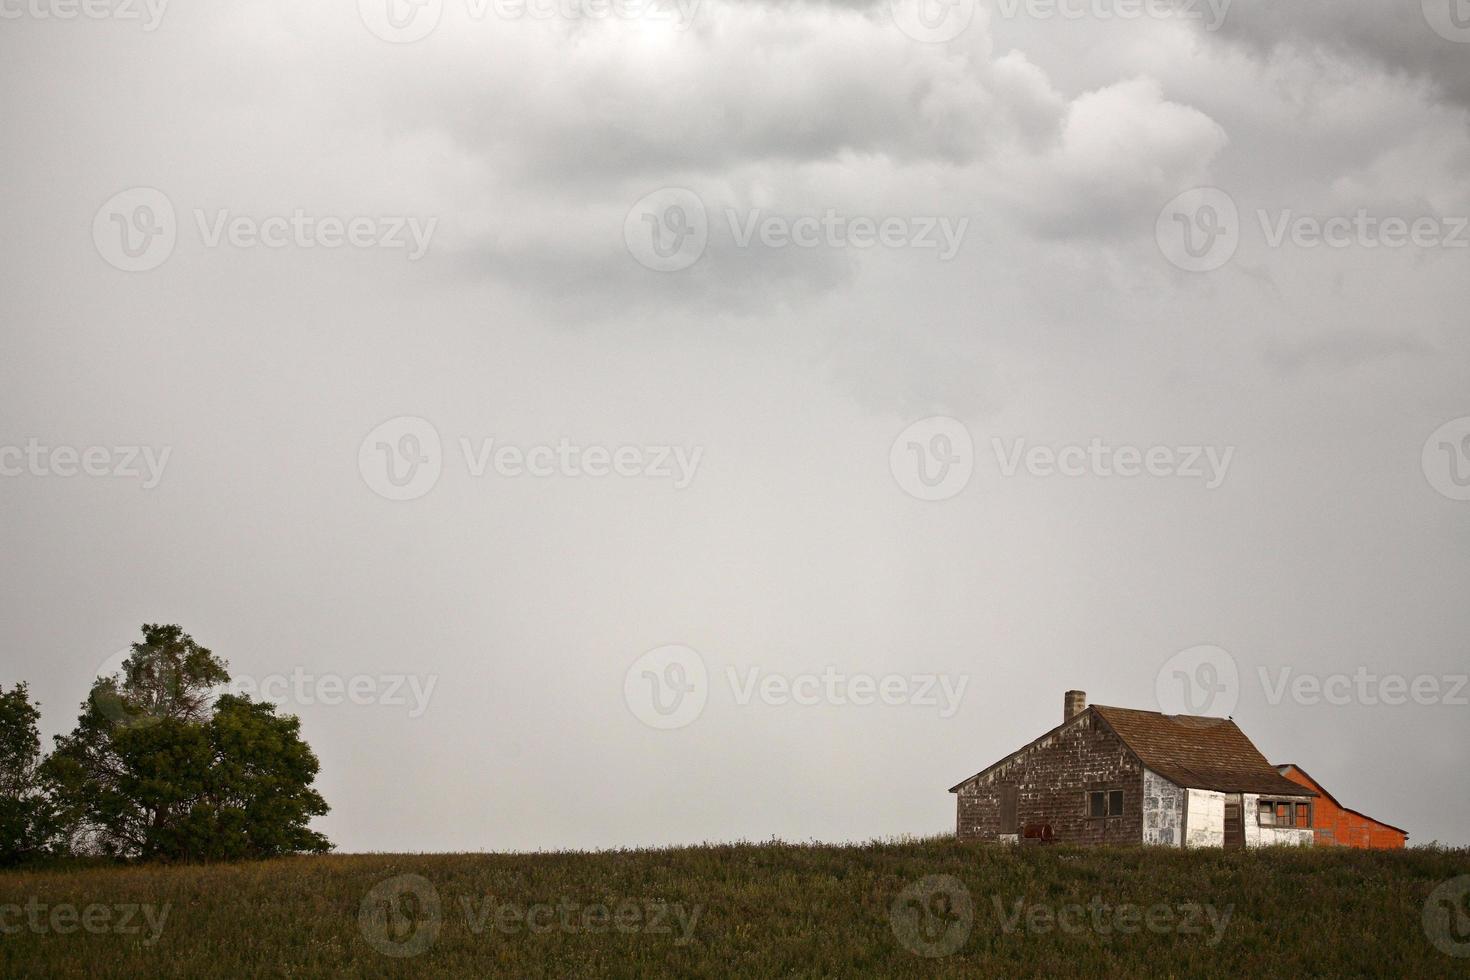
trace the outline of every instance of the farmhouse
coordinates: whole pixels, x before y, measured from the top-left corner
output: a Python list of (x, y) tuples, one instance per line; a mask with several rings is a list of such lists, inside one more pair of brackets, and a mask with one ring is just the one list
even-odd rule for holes
[(1263, 756), (1232, 720), (1162, 713), (1087, 704), (1084, 692), (1070, 691), (1065, 694), (1063, 724), (950, 789), (957, 797), (957, 835), (961, 840), (1014, 841), (1024, 837), (1079, 844), (1142, 843), (1172, 846), (1237, 848), (1278, 844), (1314, 844), (1314, 808), (1320, 791), (1284, 775)]

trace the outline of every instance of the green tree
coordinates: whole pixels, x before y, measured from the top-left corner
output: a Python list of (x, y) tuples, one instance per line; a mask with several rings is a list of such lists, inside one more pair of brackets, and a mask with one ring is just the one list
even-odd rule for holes
[(13, 865), (45, 853), (49, 849), (53, 828), (48, 802), (43, 792), (39, 772), (41, 762), (38, 706), (30, 702), (27, 685), (20, 683), (7, 692), (0, 688), (0, 866)]
[(331, 843), (308, 827), (311, 818), (327, 813), (327, 804), (312, 786), (320, 766), (301, 736), (298, 718), (277, 715), (273, 705), (233, 695), (215, 696), (215, 690), (230, 681), (226, 664), (176, 626), (147, 625), (117, 678), (97, 678), (72, 734), (62, 737), (43, 768), (80, 849), (109, 855), (174, 860), (223, 860), (329, 850)]

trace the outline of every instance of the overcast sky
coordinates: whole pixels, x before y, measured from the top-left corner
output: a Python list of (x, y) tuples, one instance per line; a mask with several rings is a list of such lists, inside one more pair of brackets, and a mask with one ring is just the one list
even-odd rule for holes
[(1413, 841), (1470, 844), (1470, 646), (1470, 115), (1470, 14), (1458, 0), (1238, 0), (1141, 8), (1123, 0), (1067, 0), (1068, 17), (1029, 0), (927, 5), (703, 0), (645, 10), (568, 0), (532, 12), (464, 0), (194, 4), (99, 0), (73, 20), (66, 0), (0, 0), (0, 471), (1, 685), (29, 680), (48, 736), (70, 729), (92, 678), (150, 622), (177, 622), (302, 721), (332, 813), (318, 824), (343, 850), (585, 848), (764, 838), (840, 840), (953, 830), (951, 786), (1058, 723), (1068, 687), (1108, 705), (1232, 715), (1271, 761), (1299, 763), (1347, 805), (1409, 830)]

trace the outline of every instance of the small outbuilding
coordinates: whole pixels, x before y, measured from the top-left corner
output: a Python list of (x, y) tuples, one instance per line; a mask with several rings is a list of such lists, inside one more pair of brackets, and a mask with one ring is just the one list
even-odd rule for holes
[(1398, 849), (1406, 847), (1408, 836), (1407, 831), (1372, 818), (1356, 810), (1343, 806), (1334, 796), (1303, 770), (1294, 764), (1284, 764), (1277, 767), (1279, 772), (1288, 779), (1318, 794), (1318, 800), (1313, 810), (1312, 825), (1317, 846), (1342, 846), (1365, 849)]

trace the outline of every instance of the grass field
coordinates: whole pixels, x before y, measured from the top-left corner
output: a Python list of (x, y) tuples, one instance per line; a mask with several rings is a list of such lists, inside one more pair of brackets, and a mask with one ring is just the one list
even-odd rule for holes
[(1251, 853), (1139, 849), (997, 848), (934, 840), (849, 847), (749, 844), (648, 851), (506, 855), (336, 855), (233, 865), (156, 867), (97, 867), (0, 873), (0, 975), (85, 977), (254, 975), (753, 976), (1294, 976), (1470, 977), (1470, 851), (1275, 850)]

